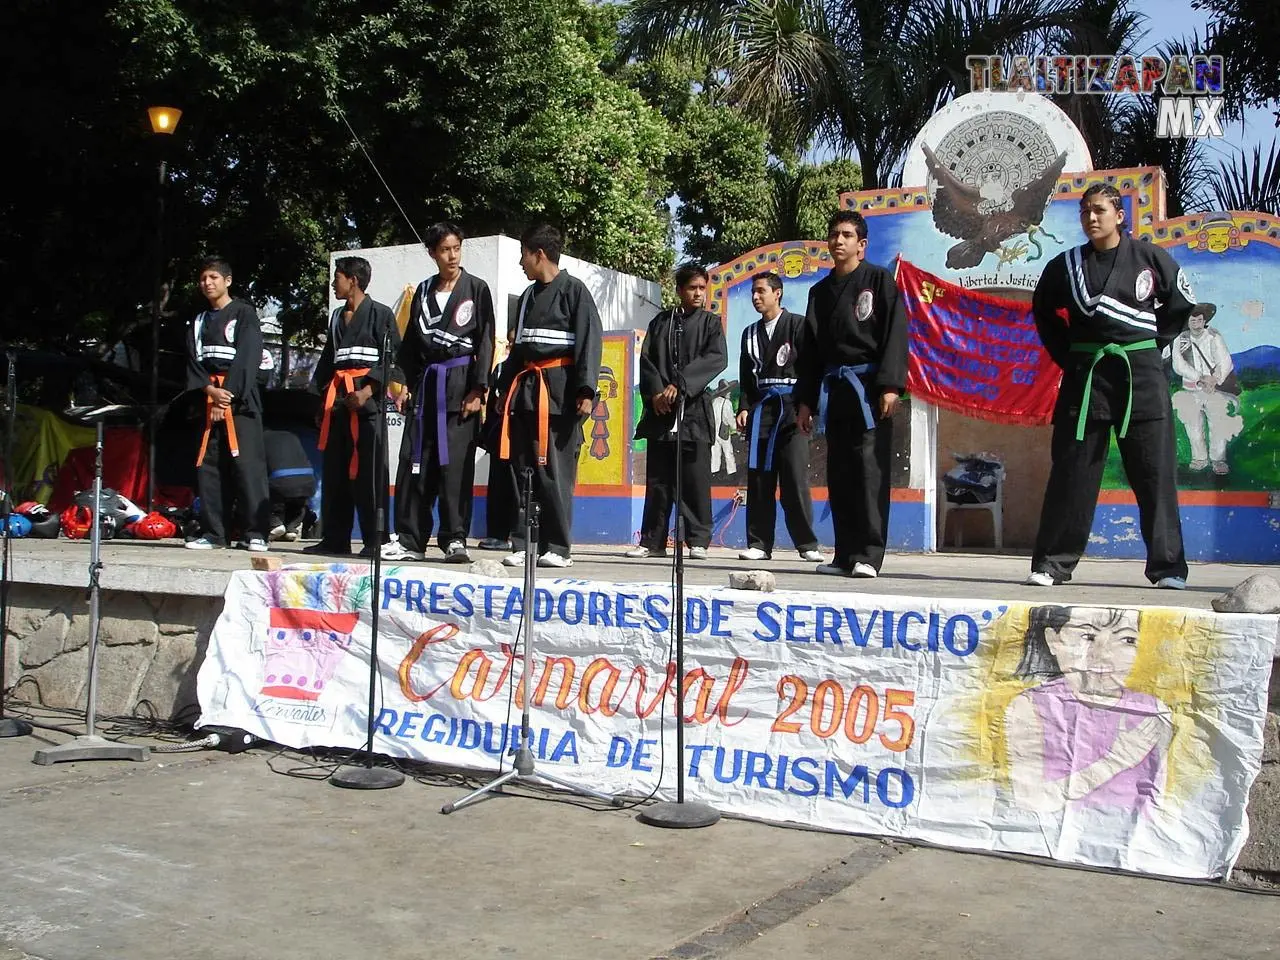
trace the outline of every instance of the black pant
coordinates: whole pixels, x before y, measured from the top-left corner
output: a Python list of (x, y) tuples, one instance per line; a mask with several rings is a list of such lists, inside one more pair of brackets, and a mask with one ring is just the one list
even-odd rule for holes
[(269, 528), (270, 503), (266, 460), (261, 419), (255, 413), (234, 414), (239, 456), (232, 457), (225, 422), (213, 423), (203, 461), (197, 472), (197, 483), (201, 504), (200, 520), (203, 533), (212, 543), (225, 545), (228, 541), (225, 519), (231, 504), (237, 504), (242, 540), (266, 539)]
[[(377, 415), (354, 414), (340, 403), (333, 407), (323, 463), (323, 487), (321, 495), (322, 542), (337, 553), (350, 551), (353, 519), (358, 516), (365, 549), (374, 549), (386, 536), (379, 538), (376, 531), (377, 509), (381, 508), (385, 514), (388, 501), (387, 473), (385, 469), (378, 470), (380, 477), (375, 499), (374, 470), (377, 452)], [(353, 416), (358, 424), (358, 439), (356, 446), (358, 465), (356, 479), (350, 479), (348, 471), (352, 448), (350, 420)]]
[[(772, 553), (775, 541), (777, 496), (780, 491), (785, 524), (793, 543), (800, 552), (818, 548), (819, 543), (812, 526), (812, 506), (808, 479), (809, 441), (792, 422), (784, 424), (777, 432), (771, 471), (764, 470), (769, 434), (773, 424), (767, 420), (762, 424), (759, 457), (759, 469), (748, 469), (746, 510), (748, 546)], [(748, 421), (747, 436), (751, 436), (752, 421)], [(757, 407), (751, 417), (761, 415)]]
[(417, 428), (414, 411), (406, 411), (396, 486), (395, 511), (395, 531), (402, 546), (409, 551), (422, 552), (430, 538), (433, 522), (432, 509), (439, 502), (440, 526), (437, 541), (443, 551), (454, 541), (466, 543), (471, 529), (476, 450), (480, 425), (479, 416), (474, 414), (463, 419), (460, 413), (449, 413), (446, 419), (446, 438), (449, 464), (440, 466), (435, 410), (424, 412), (421, 473), (412, 473), (414, 436)]
[(834, 532), (834, 564), (850, 571), (856, 563), (867, 563), (879, 571), (884, 560), (890, 505), (890, 472), (893, 435), (893, 418), (879, 419), (873, 429), (866, 428), (861, 409), (854, 400), (838, 405), (841, 391), (833, 389), (830, 396), (826, 429), (828, 493)]
[(519, 495), (511, 462), (500, 460), (495, 452), (490, 452), (489, 474), (486, 498), (486, 537), (498, 540), (509, 540), (515, 530), (519, 505)]
[[(1113, 425), (1107, 421), (1087, 421), (1083, 442), (1075, 440), (1076, 422), (1055, 423), (1051, 444), (1052, 460), (1032, 562), (1032, 570), (1050, 574), (1057, 580), (1068, 581), (1085, 550), (1093, 522)], [(1188, 571), (1183, 544), (1176, 483), (1176, 451), (1172, 416), (1161, 420), (1131, 421), (1126, 439), (1116, 438), (1123, 465), (1138, 506), (1141, 532), (1147, 549), (1146, 576), (1153, 583), (1164, 577), (1186, 578)]]
[[(578, 465), (579, 452), (583, 441), (582, 428), (585, 418), (574, 413), (554, 415), (549, 418), (549, 446), (546, 465), (537, 464), (538, 419), (536, 413), (527, 411), (513, 411), (510, 424), (511, 455), (518, 489), (523, 489), (523, 469), (533, 469), (533, 493), (540, 507), (538, 554), (552, 552), (568, 558), (571, 554), (572, 540), (573, 501)], [(523, 551), (525, 526), (524, 509), (518, 506), (516, 527), (511, 538), (515, 551)]]
[[(677, 499), (675, 487), (676, 445), (674, 441), (649, 439), (646, 466), (646, 493), (642, 519), (640, 545), (653, 550), (665, 549), (673, 502)], [(690, 547), (709, 547), (712, 520), (711, 495), (710, 443), (705, 441), (686, 441), (681, 444), (682, 469), (679, 508), (685, 526), (685, 544)]]

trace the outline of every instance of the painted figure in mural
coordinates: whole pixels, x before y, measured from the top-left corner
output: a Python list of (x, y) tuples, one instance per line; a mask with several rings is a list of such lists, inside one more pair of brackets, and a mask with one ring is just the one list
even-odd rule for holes
[[(716, 435), (714, 413), (707, 387), (727, 366), (727, 351), (722, 319), (704, 308), (709, 277), (704, 267), (685, 263), (674, 274), (680, 306), (658, 313), (649, 323), (640, 355), (638, 388), (644, 408), (634, 437), (647, 440), (646, 491), (639, 545), (627, 551), (626, 556), (636, 558), (665, 555), (672, 506), (676, 503), (684, 522), (689, 559), (705, 560), (711, 536), (711, 447)], [(676, 455), (682, 458), (681, 490), (675, 490)], [(677, 445), (677, 417), (682, 397), (684, 414)]]
[(740, 351), (738, 427), (748, 436), (747, 523), (747, 547), (738, 557), (751, 561), (771, 558), (774, 542), (777, 500), (780, 493), (786, 527), (803, 560), (817, 562), (824, 560), (812, 524), (812, 506), (808, 481), (809, 437), (797, 429), (792, 393), (796, 382), (799, 348), (804, 332), (805, 318), (781, 308), (783, 281), (776, 272), (762, 272), (752, 277), (752, 304), (761, 317), (743, 331)]
[(1190, 315), (1187, 329), (1178, 335), (1170, 349), (1174, 373), (1180, 380), (1181, 389), (1173, 396), (1172, 405), (1187, 433), (1191, 448), (1190, 470), (1202, 471), (1211, 466), (1216, 475), (1226, 475), (1229, 471), (1226, 456), (1226, 444), (1243, 430), (1243, 420), (1239, 413), (1239, 387), (1233, 374), (1234, 364), (1223, 334), (1208, 326), (1216, 312), (1216, 304), (1199, 303)]
[(816, 567), (823, 574), (877, 577), (883, 564), (889, 516), (892, 422), (907, 375), (908, 331), (904, 308), (892, 271), (865, 261), (868, 237), (866, 220), (857, 211), (840, 211), (829, 222), (828, 248), (834, 264), (830, 273), (810, 289), (803, 336), (800, 343), (795, 386), (797, 425), (807, 435), (816, 425), (827, 436), (827, 481), (836, 552), (831, 562)]
[(714, 436), (711, 452), (711, 463), (710, 470), (712, 475), (723, 472), (731, 477), (737, 472), (737, 464), (732, 442), (732, 438), (736, 432), (736, 421), (729, 387), (725, 380), (721, 379), (711, 399)]
[(1121, 195), (1108, 183), (1088, 187), (1080, 201), (1081, 223), (1089, 242), (1057, 256), (1045, 267), (1032, 300), (1037, 331), (1049, 356), (1063, 370), (1051, 444), (1052, 462), (1027, 584), (1047, 586), (1068, 582), (1087, 545), (1113, 428), (1126, 474), (1137, 501), (1142, 535), (1147, 548), (1146, 577), (1159, 588), (1185, 589), (1187, 573), (1177, 495), (1173, 414), (1161, 350), (1175, 339), (1196, 303), (1189, 281), (1169, 252), (1148, 243), (1135, 241), (1127, 233)]
[[(531, 283), (518, 300), (516, 328), (504, 381), (508, 384), (499, 437), (499, 459), (511, 462), (521, 491), (526, 470), (532, 470), (532, 493), (540, 508), (539, 566), (562, 568), (571, 566), (573, 502), (584, 424), (595, 406), (602, 353), (603, 332), (599, 310), (585, 283), (558, 267), (563, 241), (559, 232), (546, 224), (529, 228), (521, 238), (521, 266)], [(503, 559), (505, 566), (524, 566), (524, 510), (520, 508), (512, 538), (513, 552)]]
[(440, 519), (437, 541), (448, 562), (470, 562), (466, 543), (471, 526), (476, 453), (481, 425), (481, 410), (489, 387), (494, 347), (494, 307), (488, 284), (462, 268), (463, 235), (458, 225), (446, 222), (433, 225), (426, 233), (425, 245), (439, 272), (417, 284), (398, 357), (409, 390), (396, 396), (396, 405), (405, 415), (396, 485), (394, 539), (383, 548), (384, 560), (423, 560), (437, 502)]
[(262, 419), (263, 405), (257, 376), (264, 344), (256, 311), (249, 303), (231, 297), (232, 269), (226, 261), (212, 257), (201, 264), (198, 285), (209, 306), (194, 319), (187, 332), (187, 389), (204, 393), (206, 408), (204, 434), (197, 459), (201, 536), (186, 543), (187, 548), (209, 550), (228, 545), (226, 517), (234, 499), (238, 502), (241, 537), (251, 552), (267, 551), (270, 504)]
[(1016, 677), (1038, 682), (1014, 698), (1005, 712), (1004, 725), (1014, 798), (1018, 806), (1041, 812), (1060, 811), (1071, 805), (1117, 809), (1137, 814), (1158, 801), (1164, 786), (1168, 749), (1174, 732), (1170, 709), (1157, 698), (1126, 686), (1138, 652), (1140, 612), (1108, 608), (1040, 606), (1031, 609)]

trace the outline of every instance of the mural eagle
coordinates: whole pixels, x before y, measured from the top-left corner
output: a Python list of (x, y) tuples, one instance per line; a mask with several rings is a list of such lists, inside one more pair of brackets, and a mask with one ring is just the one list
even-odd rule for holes
[[(1006, 240), (1025, 233), (1038, 252), (1027, 260), (1037, 259), (1043, 251), (1033, 234), (1044, 231), (1040, 226), (1048, 201), (1065, 166), (1068, 153), (1064, 151), (1030, 182), (1012, 192), (1008, 205), (1001, 209), (990, 209), (991, 201), (978, 186), (962, 182), (941, 162), (927, 144), (922, 144), (928, 170), (938, 184), (932, 206), (934, 223), (941, 232), (962, 241), (948, 249), (945, 266), (954, 270), (978, 266), (988, 253), (996, 253), (1004, 263), (1015, 257), (1002, 254), (1002, 247)], [(1015, 256), (1025, 252), (1024, 246), (1013, 252)]]

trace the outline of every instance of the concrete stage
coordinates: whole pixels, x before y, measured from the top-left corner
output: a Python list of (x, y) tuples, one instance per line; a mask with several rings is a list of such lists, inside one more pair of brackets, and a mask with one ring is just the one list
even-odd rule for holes
[[(776, 574), (779, 590), (812, 591), (1047, 602), (1062, 602), (1125, 606), (1152, 605), (1210, 609), (1211, 600), (1254, 573), (1277, 573), (1273, 566), (1193, 563), (1186, 591), (1156, 590), (1146, 581), (1141, 560), (1083, 560), (1071, 584), (1048, 588), (1022, 586), (1021, 581), (1029, 571), (1029, 557), (979, 552), (889, 555), (878, 580), (850, 579), (815, 575), (814, 564), (801, 561), (793, 551), (777, 552), (773, 561), (753, 562), (737, 560), (737, 549), (711, 548), (708, 561), (686, 560), (686, 584), (727, 585), (728, 572), (744, 569), (766, 569)], [(154, 542), (122, 540), (103, 542), (103, 589), (189, 597), (222, 597), (232, 571), (250, 568), (250, 555), (243, 550), (189, 551), (177, 540)], [(74, 540), (14, 540), (14, 583), (81, 588), (87, 584), (88, 544)], [(540, 580), (564, 576), (612, 582), (662, 580), (671, 565), (671, 559), (632, 560), (623, 556), (625, 546), (582, 545), (575, 548), (575, 565), (568, 570), (538, 569)], [(273, 552), (287, 563), (324, 561), (299, 553), (304, 544), (273, 544)], [(500, 559), (503, 554), (473, 549), (472, 559)], [(426, 564), (444, 566), (439, 550), (432, 546)], [(520, 570), (510, 570), (512, 578), (522, 578)]]

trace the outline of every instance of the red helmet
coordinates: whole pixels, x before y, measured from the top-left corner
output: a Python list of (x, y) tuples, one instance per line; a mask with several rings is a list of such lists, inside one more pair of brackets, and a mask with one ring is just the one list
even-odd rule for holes
[(61, 515), (61, 525), (63, 533), (68, 539), (83, 539), (87, 537), (91, 528), (93, 516), (92, 511), (87, 507), (73, 505), (66, 508)]
[(128, 528), (135, 538), (146, 540), (158, 540), (175, 536), (177, 532), (176, 526), (169, 520), (155, 511), (131, 524)]

